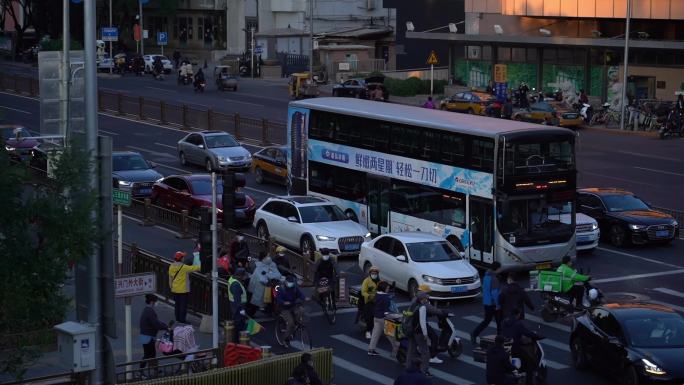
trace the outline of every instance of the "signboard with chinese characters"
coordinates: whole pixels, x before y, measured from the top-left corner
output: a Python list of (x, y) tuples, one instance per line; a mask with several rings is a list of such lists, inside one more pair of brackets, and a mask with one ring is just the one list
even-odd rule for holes
[(493, 185), (493, 178), (492, 174), (424, 161), (371, 151), (309, 139), (308, 160), (367, 172), (378, 175), (405, 180), (416, 183), (462, 193), (476, 195), (481, 197), (490, 198)]
[(113, 204), (115, 205), (126, 206), (130, 206), (131, 202), (131, 193), (128, 191), (116, 189), (112, 189), (112, 196)]
[(494, 67), (494, 82), (497, 83), (505, 83), (508, 81), (507, 74), (507, 65), (505, 64), (495, 64)]
[(127, 297), (152, 293), (156, 292), (156, 277), (154, 273), (144, 273), (140, 274), (137, 274), (121, 276), (115, 278), (115, 296), (118, 298), (123, 297)]

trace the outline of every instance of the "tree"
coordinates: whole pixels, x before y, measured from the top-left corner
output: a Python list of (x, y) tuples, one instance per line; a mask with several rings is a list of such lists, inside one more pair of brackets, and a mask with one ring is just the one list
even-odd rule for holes
[(65, 149), (56, 164), (55, 179), (47, 179), (43, 176), (37, 177), (28, 172), (25, 165), (12, 163), (3, 143), (0, 143), (0, 213), (0, 253), (3, 263), (0, 273), (0, 339), (5, 345), (14, 340), (16, 345), (0, 351), (0, 372), (8, 372), (20, 378), (24, 375), (27, 364), (38, 355), (37, 350), (27, 345), (26, 338), (36, 331), (50, 329), (64, 320), (71, 300), (62, 290), (71, 266), (89, 256), (100, 239), (97, 223), (91, 217), (91, 213), (96, 204), (96, 197), (88, 187), (88, 170), (90, 166), (86, 154), (75, 145)]
[(14, 29), (14, 42), (13, 47), (14, 53), (14, 57), (16, 57), (22, 44), (24, 33), (29, 27), (33, 25), (33, 0), (0, 0), (1, 11), (3, 14), (3, 19), (7, 19), (8, 16), (13, 23)]

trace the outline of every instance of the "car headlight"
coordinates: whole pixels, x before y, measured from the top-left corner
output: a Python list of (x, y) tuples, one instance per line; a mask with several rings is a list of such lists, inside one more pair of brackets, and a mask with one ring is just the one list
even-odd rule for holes
[(666, 371), (659, 367), (659, 366), (644, 358), (641, 360), (644, 367), (644, 369), (647, 373), (655, 375), (665, 375)]
[(246, 157), (246, 159), (251, 159), (252, 158), (252, 154), (250, 153), (248, 153)]
[(439, 285), (443, 285), (443, 282), (441, 278), (439, 278), (427, 275), (422, 275), (423, 280), (426, 282), (435, 284)]
[(118, 183), (119, 187), (120, 186), (130, 187), (133, 183), (134, 182), (126, 181), (119, 180)]
[(12, 147), (9, 145), (5, 145), (5, 149), (8, 151), (15, 151), (16, 149), (17, 148)]
[(369, 232), (365, 234), (364, 237), (365, 238), (369, 238), (371, 237), (371, 233)]
[(335, 237), (322, 235), (316, 235), (317, 240), (322, 241), (335, 241), (336, 239)]
[(634, 224), (630, 224), (629, 227), (630, 229), (635, 230), (641, 230), (646, 228), (648, 226), (644, 225)]
[(227, 157), (221, 156), (217, 156), (218, 161), (222, 161), (223, 162), (227, 161)]
[(598, 224), (595, 222), (593, 222), (592, 225), (591, 229), (593, 230), (591, 231), (594, 231), (598, 229)]
[(476, 282), (480, 280), (480, 277), (478, 273), (475, 273), (475, 275), (473, 277), (474, 282)]

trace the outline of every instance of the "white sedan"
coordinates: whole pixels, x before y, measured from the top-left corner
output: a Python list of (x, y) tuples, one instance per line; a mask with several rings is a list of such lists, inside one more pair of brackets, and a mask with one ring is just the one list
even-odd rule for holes
[(380, 278), (390, 283), (394, 282), (397, 288), (407, 291), (413, 299), (420, 285), (424, 284), (430, 287), (430, 299), (445, 300), (475, 297), (481, 292), (481, 284), (478, 272), (448, 241), (436, 235), (423, 232), (397, 232), (383, 235), (362, 244), (359, 259), (359, 267), (367, 274), (371, 266), (377, 266), (380, 270)]
[(165, 73), (170, 73), (173, 69), (173, 65), (171, 61), (167, 57), (160, 55), (145, 55), (143, 56), (145, 63), (145, 72), (150, 73), (152, 72), (153, 66), (154, 61), (155, 57), (160, 57), (162, 62), (163, 68)]

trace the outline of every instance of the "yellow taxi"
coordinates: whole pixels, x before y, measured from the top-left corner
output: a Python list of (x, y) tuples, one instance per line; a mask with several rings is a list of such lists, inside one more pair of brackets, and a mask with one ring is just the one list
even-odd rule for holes
[(512, 118), (513, 120), (547, 124), (570, 128), (577, 128), (583, 124), (583, 120), (579, 112), (574, 111), (567, 109), (562, 109), (560, 105), (547, 102), (538, 102), (532, 104), (527, 108), (521, 109), (513, 113)]
[(260, 184), (264, 183), (266, 181), (270, 181), (282, 184), (287, 184), (288, 175), (287, 164), (287, 154), (288, 148), (285, 146), (273, 146), (269, 147), (266, 147), (255, 153), (252, 158), (252, 169), (255, 176), (255, 181)]
[(488, 104), (489, 104), (495, 100), (494, 96), (484, 92), (467, 91), (465, 92), (460, 92), (448, 98), (443, 99), (440, 103), (440, 109), (445, 110), (459, 112), (463, 112), (471, 114), (483, 115)]

